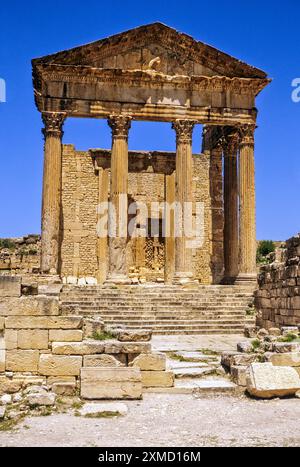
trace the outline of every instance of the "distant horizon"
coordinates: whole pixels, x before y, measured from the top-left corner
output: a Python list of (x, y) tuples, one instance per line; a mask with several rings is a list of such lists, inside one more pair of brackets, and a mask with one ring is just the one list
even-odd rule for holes
[[(290, 1), (283, 5), (275, 4), (269, 0), (263, 2), (253, 1), (250, 8), (236, 0), (218, 1), (211, 4), (201, 1), (190, 0), (189, 6), (177, 1), (152, 0), (150, 5), (133, 0), (129, 9), (124, 2), (116, 0), (113, 8), (108, 3), (91, 0), (75, 6), (70, 0), (60, 1), (59, 10), (53, 7), (53, 1), (46, 0), (41, 4), (31, 0), (16, 7), (7, 3), (1, 10), (3, 14), (0, 33), (0, 79), (6, 82), (6, 103), (0, 103), (0, 152), (2, 159), (2, 174), (0, 188), (0, 238), (24, 237), (23, 232), (40, 232), (43, 156), (42, 121), (34, 103), (31, 70), (31, 59), (44, 56), (93, 42), (145, 24), (160, 22), (169, 26), (266, 72), (273, 81), (257, 98), (258, 116), (258, 128), (256, 132), (256, 150), (257, 239), (269, 239), (280, 238), (284, 241), (300, 232), (299, 210), (296, 203), (299, 198), (300, 176), (299, 156), (300, 152), (299, 127), (300, 103), (292, 100), (293, 84), (300, 77), (298, 39), (298, 19), (300, 15), (300, 5), (295, 1)], [(67, 119), (63, 144), (73, 144), (80, 150), (96, 147), (110, 147), (111, 142), (110, 131), (105, 120)], [(170, 125), (154, 122), (133, 122), (129, 142), (129, 149), (175, 151), (175, 139)], [(194, 133), (193, 152), (201, 151), (201, 133), (198, 128)]]

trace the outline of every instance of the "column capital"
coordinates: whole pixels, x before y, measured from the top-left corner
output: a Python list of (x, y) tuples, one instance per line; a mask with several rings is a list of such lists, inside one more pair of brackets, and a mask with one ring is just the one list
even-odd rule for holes
[(224, 155), (225, 157), (230, 156), (235, 156), (237, 153), (240, 141), (240, 134), (238, 130), (239, 129), (233, 129), (228, 133), (223, 135), (223, 136), (220, 141), (220, 145), (221, 144), (224, 151)]
[(131, 127), (131, 123), (132, 117), (127, 115), (110, 115), (108, 119), (108, 124), (110, 127), (112, 131), (112, 135), (113, 139), (128, 139), (128, 134)]
[(63, 134), (63, 130), (62, 130), (64, 122), (67, 116), (67, 114), (63, 112), (43, 112), (42, 115), (42, 119), (45, 126), (42, 130), (42, 132), (45, 138), (48, 136), (55, 136), (61, 138), (62, 138)]
[(256, 125), (254, 124), (245, 124), (240, 126), (239, 125), (240, 142), (240, 146), (247, 145), (255, 146), (254, 145), (254, 134), (256, 127)]
[(192, 120), (177, 119), (172, 125), (172, 129), (174, 129), (176, 133), (177, 144), (178, 143), (184, 143), (191, 144), (192, 142), (192, 137), (194, 126), (199, 122)]

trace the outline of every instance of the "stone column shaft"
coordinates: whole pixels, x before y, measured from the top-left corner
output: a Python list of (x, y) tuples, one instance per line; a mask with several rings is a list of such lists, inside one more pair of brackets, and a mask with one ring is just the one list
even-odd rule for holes
[(255, 173), (254, 150), (254, 137), (255, 125), (244, 125), (240, 128), (241, 138), (240, 147), (239, 170), (240, 211), (240, 252), (239, 279), (242, 281), (255, 280), (256, 276), (256, 223), (255, 200)]
[(224, 152), (224, 267), (225, 265), (224, 281), (228, 283), (233, 283), (238, 273), (239, 252), (238, 229), (238, 166), (237, 162), (238, 140), (238, 132), (233, 132), (226, 136), (223, 144)]
[(113, 282), (123, 283), (128, 281), (127, 272), (126, 256), (128, 212), (128, 203), (127, 199), (128, 183), (128, 134), (131, 124), (131, 118), (127, 116), (111, 116), (108, 121), (112, 131), (111, 173), (110, 192), (109, 223), (109, 272), (108, 279)]
[(175, 171), (171, 174), (165, 176), (165, 202), (166, 204), (164, 216), (165, 228), (165, 283), (171, 284), (174, 278), (175, 264), (175, 236), (174, 238), (175, 230)]
[(43, 112), (42, 117), (45, 126), (43, 132), (45, 141), (44, 150), (43, 194), (42, 197), (42, 241), (41, 264), (41, 273), (58, 274), (60, 231), (61, 197), (62, 169), (62, 139), (63, 133), (62, 129), (66, 114), (53, 112)]
[[(104, 236), (103, 232), (98, 232), (98, 283), (102, 285), (105, 281), (107, 276), (107, 236)], [(108, 203), (109, 174), (107, 169), (99, 168), (98, 172), (99, 202), (99, 207), (101, 206), (104, 208), (99, 211), (98, 216), (98, 220), (101, 221), (102, 216), (105, 216), (104, 209), (105, 203), (109, 204)]]
[(185, 223), (192, 225), (192, 208), (191, 204), (193, 200), (192, 187), (192, 133), (196, 122), (189, 120), (176, 120), (173, 124), (173, 128), (176, 132), (176, 184), (175, 193), (176, 203), (175, 224), (176, 228), (175, 239), (175, 247), (176, 251), (175, 262), (175, 274), (174, 278), (175, 282), (185, 282), (190, 280), (193, 276), (192, 269), (192, 250), (187, 247), (187, 242), (186, 233), (184, 227)]

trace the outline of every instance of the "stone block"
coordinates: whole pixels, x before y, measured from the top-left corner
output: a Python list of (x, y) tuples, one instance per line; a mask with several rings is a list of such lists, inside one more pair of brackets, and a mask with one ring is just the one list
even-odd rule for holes
[(18, 332), (15, 330), (10, 329), (6, 329), (4, 334), (5, 346), (6, 350), (12, 350), (17, 349), (18, 343)]
[(291, 367), (277, 366), (273, 366), (272, 363), (252, 363), (249, 368), (249, 373), (247, 379), (247, 391), (254, 396), (264, 398), (281, 397), (295, 394), (300, 388), (300, 379), (296, 370)]
[(253, 348), (252, 343), (249, 341), (242, 341), (237, 344), (237, 351), (240, 352), (244, 353), (248, 353), (252, 352)]
[(82, 356), (67, 356), (61, 355), (41, 354), (38, 367), (38, 371), (41, 375), (50, 376), (79, 376), (82, 365)]
[(48, 377), (47, 378), (47, 385), (50, 386), (57, 383), (75, 383), (76, 385), (76, 377), (74, 376), (50, 376)]
[(245, 337), (250, 338), (255, 338), (259, 329), (257, 326), (251, 324), (247, 324), (246, 326), (245, 324), (244, 333)]
[(249, 366), (245, 366), (241, 365), (239, 366), (231, 366), (231, 375), (234, 382), (236, 384), (240, 386), (246, 387), (247, 385), (247, 374)]
[(294, 342), (274, 342), (272, 346), (272, 351), (276, 353), (290, 353), (290, 352), (294, 353), (296, 352), (300, 352), (300, 343)]
[(41, 295), (59, 295), (62, 289), (62, 284), (47, 284), (45, 285), (38, 285), (38, 294)]
[(118, 333), (117, 339), (122, 342), (147, 342), (151, 340), (152, 335), (152, 331), (143, 330), (129, 331), (123, 330)]
[(52, 385), (52, 391), (56, 394), (62, 396), (72, 396), (76, 395), (76, 383), (72, 382), (57, 382)]
[(90, 355), (84, 356), (83, 361), (83, 366), (86, 367), (123, 367), (124, 365), (112, 355), (104, 354), (100, 354), (102, 355)]
[(270, 362), (275, 366), (283, 366), (300, 367), (300, 352), (296, 352), (294, 353), (271, 353), (267, 355), (267, 361)]
[(81, 396), (85, 399), (142, 399), (142, 388), (141, 373), (138, 368), (82, 368), (81, 373)]
[(21, 278), (19, 277), (5, 276), (0, 276), (0, 297), (20, 297), (21, 293)]
[(68, 316), (60, 316), (38, 317), (12, 317), (12, 316), (5, 319), (5, 328), (8, 329), (80, 329), (82, 325), (82, 317), (78, 316), (66, 317)]
[(48, 330), (40, 330), (34, 329), (32, 330), (19, 330), (17, 338), (18, 346), (19, 349), (28, 350), (34, 349), (47, 350), (48, 348)]
[(280, 328), (276, 328), (272, 327), (274, 328), (269, 328), (269, 334), (272, 336), (279, 336), (281, 335), (281, 331)]
[(39, 350), (10, 350), (6, 352), (6, 370), (16, 372), (37, 372), (38, 368), (39, 354)]
[(142, 371), (142, 381), (143, 387), (173, 387), (175, 379), (174, 374), (172, 371)]
[(4, 338), (2, 337), (0, 337), (0, 373), (3, 372), (5, 372), (6, 358), (6, 351), (4, 347)]
[(1, 332), (4, 328), (4, 325), (5, 321), (4, 317), (0, 317), (0, 330)]
[(105, 353), (112, 354), (124, 353), (127, 354), (134, 354), (147, 353), (151, 352), (151, 344), (148, 342), (130, 342), (126, 343), (120, 342), (116, 340), (107, 340), (109, 341), (105, 341)]
[(22, 385), (22, 380), (20, 379), (13, 379), (9, 378), (5, 375), (0, 375), (0, 394), (8, 393), (11, 394), (18, 392), (21, 389)]
[(281, 334), (284, 336), (288, 336), (286, 335), (293, 334), (298, 335), (299, 331), (298, 326), (285, 326), (281, 327)]
[(148, 354), (141, 354), (134, 359), (130, 364), (130, 366), (139, 368), (143, 371), (165, 371), (166, 369), (166, 355), (162, 353), (150, 353)]
[(52, 406), (55, 404), (56, 398), (56, 394), (48, 392), (44, 390), (40, 390), (39, 392), (34, 392), (27, 395), (26, 400), (29, 405), (33, 407), (38, 406)]
[(243, 353), (228, 351), (222, 353), (221, 362), (221, 364), (225, 367), (230, 369), (232, 365), (233, 366), (242, 366), (249, 365), (254, 362), (256, 362), (258, 358), (258, 354), (252, 353), (246, 354), (248, 353)]
[(23, 296), (19, 298), (12, 298), (0, 303), (0, 316), (58, 316), (60, 313), (59, 301), (55, 298), (46, 297), (38, 296)]
[(52, 342), (52, 353), (55, 355), (80, 355), (99, 354), (103, 353), (105, 345), (104, 345), (103, 341), (90, 340), (86, 340), (81, 342), (71, 342), (67, 343), (63, 342)]
[(55, 330), (50, 330), (49, 333), (49, 341), (52, 342), (81, 342), (83, 339), (83, 331), (76, 329), (64, 330), (59, 329)]
[(84, 337), (87, 338), (93, 338), (93, 337), (95, 333), (100, 334), (102, 333), (105, 327), (104, 322), (99, 318), (94, 318), (96, 319), (90, 318), (84, 318), (83, 321), (83, 327)]

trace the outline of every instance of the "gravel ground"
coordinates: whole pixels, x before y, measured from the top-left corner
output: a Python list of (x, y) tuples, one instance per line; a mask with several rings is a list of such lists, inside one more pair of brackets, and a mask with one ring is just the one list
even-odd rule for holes
[(139, 446), (152, 447), (157, 446), (168, 447), (179, 446), (184, 447), (201, 446), (300, 446), (300, 399), (292, 399), (264, 401), (251, 400), (244, 396), (236, 397), (225, 395), (195, 398), (191, 395), (146, 394), (143, 401), (126, 402), (130, 412), (125, 417), (109, 419), (89, 419), (75, 416), (71, 413), (53, 415), (46, 417), (27, 418), (12, 431), (0, 432), (0, 446), (69, 446), (128, 447)]

